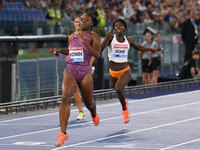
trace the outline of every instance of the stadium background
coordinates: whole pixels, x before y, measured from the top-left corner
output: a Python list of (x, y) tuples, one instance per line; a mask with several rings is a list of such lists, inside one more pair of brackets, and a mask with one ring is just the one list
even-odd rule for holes
[[(159, 30), (163, 35), (163, 43), (164, 47), (161, 72), (159, 82), (171, 80), (177, 80), (176, 76), (183, 64), (184, 55), (185, 49), (180, 35), (181, 25), (189, 16), (189, 10), (195, 9), (196, 13), (196, 22), (199, 29), (200, 27), (200, 8), (198, 0), (191, 1), (181, 0), (134, 0), (128, 1), (124, 0), (57, 0), (53, 1), (49, 0), (2, 0), (0, 3), (0, 33), (1, 37), (0, 60), (1, 64), (0, 69), (0, 102), (5, 102), (19, 100), (24, 100), (41, 97), (57, 95), (61, 93), (62, 73), (66, 65), (63, 55), (57, 59), (51, 52), (56, 48), (62, 48), (67, 46), (66, 38), (61, 35), (67, 36), (74, 31), (73, 22), (74, 17), (87, 10), (96, 15), (99, 20), (99, 25), (93, 29), (103, 38), (107, 31), (111, 30), (113, 21), (118, 18), (123, 18), (127, 21), (128, 27), (127, 35), (132, 36), (137, 43), (141, 43), (144, 39), (143, 33), (148, 30), (154, 33)], [(111, 88), (108, 72), (108, 60), (105, 52), (99, 60), (95, 61), (96, 70), (94, 75), (95, 89), (100, 89)], [(141, 72), (140, 67), (140, 63), (138, 59), (138, 51), (130, 51), (129, 58), (129, 62), (132, 67), (132, 80), (129, 84), (133, 85), (140, 84)], [(12, 66), (13, 62), (15, 65), (15, 85), (11, 85)], [(56, 18), (51, 16), (52, 8), (56, 8), (59, 12)], [(12, 99), (12, 86), (16, 87), (15, 95)], [(46, 38), (45, 42), (40, 42), (39, 38)], [(12, 30), (17, 27), (19, 31), (17, 33)], [(52, 36), (59, 39), (52, 42)], [(195, 48), (200, 49), (199, 43)], [(17, 36), (26, 36), (21, 39)], [(59, 33), (59, 38), (54, 35)], [(53, 35), (44, 37), (43, 35)]]

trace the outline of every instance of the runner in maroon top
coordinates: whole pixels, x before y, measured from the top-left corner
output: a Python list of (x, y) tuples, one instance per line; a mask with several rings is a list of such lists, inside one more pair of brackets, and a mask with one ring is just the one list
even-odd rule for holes
[(100, 38), (98, 34), (92, 32), (92, 26), (95, 26), (97, 22), (96, 21), (93, 16), (85, 12), (81, 17), (80, 22), (80, 26), (82, 30), (73, 34), (69, 36), (69, 50), (64, 50), (56, 51), (54, 55), (58, 55), (61, 53), (69, 55), (69, 58), (67, 66), (63, 74), (62, 95), (62, 100), (60, 106), (59, 117), (60, 115), (60, 123), (61, 131), (57, 140), (54, 146), (62, 146), (68, 138), (66, 131), (68, 122), (68, 119), (70, 115), (70, 111), (69, 102), (72, 96), (76, 89), (77, 83), (79, 85), (82, 95), (85, 106), (87, 107), (91, 114), (94, 125), (99, 125), (99, 118), (96, 112), (96, 105), (93, 99), (93, 79), (91, 71), (91, 67), (89, 65), (90, 60), (92, 56), (99, 58), (101, 54), (100, 43)]

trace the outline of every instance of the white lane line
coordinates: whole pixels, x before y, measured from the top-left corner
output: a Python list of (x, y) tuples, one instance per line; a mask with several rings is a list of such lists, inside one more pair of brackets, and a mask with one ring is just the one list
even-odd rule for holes
[[(171, 97), (176, 96), (188, 94), (195, 93), (200, 93), (200, 90), (195, 90), (197, 91), (190, 91), (183, 93), (178, 93), (166, 95), (159, 96), (147, 98), (137, 100), (129, 101), (129, 105), (131, 103), (143, 102), (146, 101), (153, 100), (157, 99), (162, 100), (161, 98)], [(14, 119), (4, 120), (0, 121), (0, 123), (4, 123), (9, 122), (22, 120), (29, 119), (37, 118), (38, 117), (42, 117), (54, 115), (58, 115), (58, 112), (56, 112), (52, 113), (44, 114), (40, 115), (36, 115), (27, 117), (23, 117)], [(106, 104), (98, 106), (97, 107), (97, 108), (106, 107), (117, 105), (119, 105), (119, 102), (117, 102), (110, 104)], [(74, 112), (72, 111), (77, 111), (76, 109), (74, 109), (70, 111)], [(86, 108), (82, 108), (85, 110), (86, 110)]]
[(50, 127), (54, 126), (58, 126), (58, 124), (36, 124), (32, 123), (30, 124), (0, 124), (0, 126), (52, 126)]
[(193, 140), (182, 143), (174, 145), (167, 147), (159, 149), (161, 150), (165, 150), (177, 147), (182, 146), (188, 144), (189, 144), (200, 141), (200, 139), (197, 139)]
[(84, 148), (97, 149), (103, 149), (104, 150), (106, 148), (107, 149), (111, 148), (110, 149), (116, 148), (114, 149), (135, 149), (136, 148), (135, 144), (122, 144), (120, 143), (119, 145), (115, 144), (111, 145), (101, 145), (101, 147), (97, 146), (99, 145), (95, 146), (88, 146), (90, 145), (86, 146), (76, 146), (76, 148), (81, 148), (79, 149), (83, 148), (82, 149)]
[[(52, 145), (48, 145), (47, 144), (43, 145), (33, 145), (35, 146), (31, 145), (31, 146), (35, 148), (38, 147), (52, 147)], [(0, 146), (19, 146), (15, 144), (0, 144)], [(30, 149), (30, 145), (20, 145), (20, 146), (25, 146), (29, 147)]]
[(65, 146), (52, 149), (53, 150), (59, 150), (65, 148), (73, 147), (85, 144), (87, 144), (95, 142), (109, 139), (113, 138), (127, 135), (137, 133), (146, 131), (160, 128), (173, 125), (182, 123), (196, 120), (200, 119), (200, 115), (199, 117), (192, 118), (178, 121), (165, 124), (161, 125), (148, 128), (146, 128), (138, 130), (125, 133), (115, 135), (101, 138), (96, 139), (83, 142), (75, 144), (73, 144)]
[(31, 119), (39, 117), (44, 117), (53, 115), (57, 115), (58, 113), (57, 111), (56, 113), (52, 113), (39, 115), (26, 117), (19, 118), (7, 120), (0, 121), (0, 123), (5, 123), (15, 121), (23, 120), (27, 119)]
[(136, 144), (132, 144), (132, 146), (130, 145), (125, 144), (127, 145), (120, 144), (118, 147), (115, 143), (115, 145), (109, 145), (105, 146), (107, 145), (101, 145), (99, 148), (99, 145), (95, 146), (88, 146), (90, 145), (84, 146), (74, 146), (77, 148), (81, 148), (79, 149), (83, 148), (81, 149), (86, 148), (88, 148), (93, 149), (91, 148), (96, 149), (103, 149), (103, 150), (107, 149), (111, 149), (115, 148), (115, 150), (120, 149), (120, 150), (123, 149), (133, 149), (131, 150), (135, 149), (146, 150), (151, 150), (160, 149), (158, 148), (152, 148), (148, 147), (150, 148), (145, 147), (147, 148), (141, 147), (136, 147)]
[(23, 133), (25, 134), (12, 135), (14, 136), (1, 137), (0, 140), (8, 139), (22, 136), (27, 136), (28, 135), (40, 133), (47, 132), (59, 129), (61, 127), (56, 127), (58, 128), (54, 128), (43, 130), (33, 132)]
[[(183, 107), (191, 105), (195, 105), (200, 103), (200, 102), (195, 102), (197, 103), (191, 103), (179, 105), (167, 107), (156, 109), (151, 110), (142, 112), (134, 113), (130, 114), (130, 116), (136, 116), (144, 114), (148, 114), (148, 113), (160, 111), (165, 110), (176, 108)], [(12, 135), (14, 136), (1, 137), (0, 140), (8, 139), (10, 138), (14, 138), (16, 137), (29, 135), (34, 134), (46, 132), (56, 130), (60, 128), (61, 127), (59, 127), (55, 128), (49, 129), (37, 131), (25, 133), (24, 134)], [(90, 122), (81, 123), (77, 124), (69, 125), (68, 128), (78, 126), (80, 125), (81, 127), (81, 125), (92, 124), (92, 121), (88, 121)], [(104, 121), (111, 120), (123, 117), (120, 115), (121, 116), (107, 118), (105, 119), (100, 119), (100, 123)]]

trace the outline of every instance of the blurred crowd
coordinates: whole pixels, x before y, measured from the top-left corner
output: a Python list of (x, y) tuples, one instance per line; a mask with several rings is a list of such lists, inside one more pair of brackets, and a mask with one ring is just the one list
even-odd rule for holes
[[(163, 27), (163, 25), (167, 25), (167, 29), (169, 33), (180, 33), (182, 23), (189, 17), (189, 10), (195, 10), (195, 20), (198, 27), (200, 26), (200, 0), (21, 0), (25, 5), (25, 9), (40, 9), (44, 10), (48, 19), (49, 19), (49, 9), (55, 9), (59, 10), (61, 15), (59, 19), (63, 18), (69, 20), (73, 20), (75, 16), (76, 16), (86, 11), (89, 11), (95, 15), (96, 15), (99, 21), (99, 26), (103, 28), (112, 28), (112, 21), (118, 18), (123, 18), (130, 22), (134, 24), (141, 23), (146, 25), (150, 24), (154, 26)], [(7, 2), (14, 2), (19, 0), (7, 0)]]

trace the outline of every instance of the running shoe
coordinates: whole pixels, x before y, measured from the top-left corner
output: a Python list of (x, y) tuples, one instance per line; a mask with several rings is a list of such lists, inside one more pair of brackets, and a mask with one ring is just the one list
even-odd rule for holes
[(127, 108), (126, 110), (122, 110), (123, 120), (124, 123), (128, 123), (130, 120), (128, 108), (128, 104), (128, 100), (125, 100), (126, 104), (126, 108)]
[(58, 135), (57, 142), (55, 144), (56, 147), (61, 146), (63, 146), (64, 142), (69, 138), (67, 134), (68, 133), (64, 134), (63, 132), (60, 132), (59, 137)]
[(77, 120), (82, 120), (86, 118), (84, 113), (83, 112), (79, 112), (79, 114), (77, 118)]
[(98, 126), (99, 124), (99, 117), (97, 113), (95, 117), (92, 117), (92, 115), (91, 115), (93, 122), (95, 126)]

